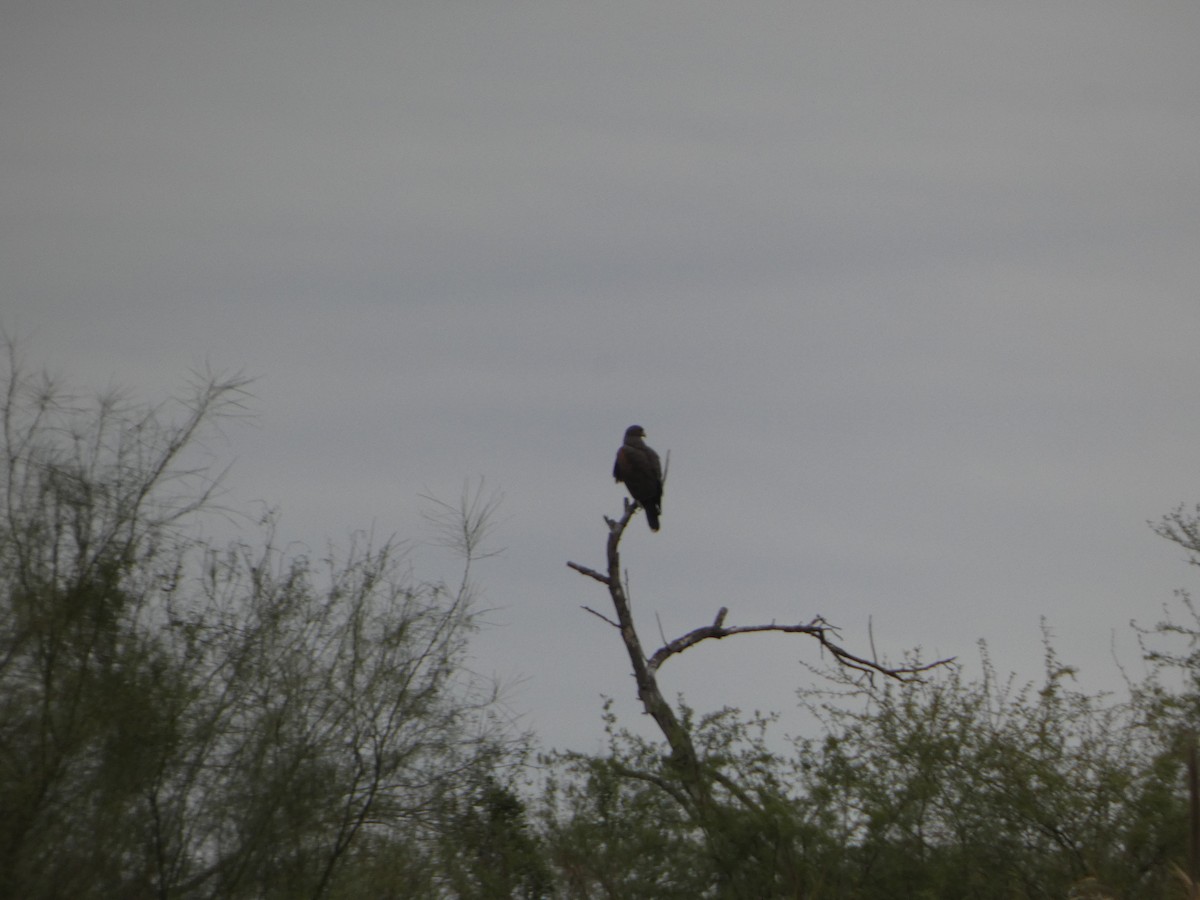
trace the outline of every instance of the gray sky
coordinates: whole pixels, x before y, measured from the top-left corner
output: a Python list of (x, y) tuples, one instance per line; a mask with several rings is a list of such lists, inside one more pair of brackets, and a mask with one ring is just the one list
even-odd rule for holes
[[(27, 340), (29, 357), (101, 386), (115, 382), (157, 399), (199, 363), (256, 373), (256, 424), (229, 429), (233, 497), (279, 504), (285, 536), (316, 547), (357, 527), (414, 536), (421, 492), (455, 500), (465, 478), (482, 476), (507, 497), (496, 542), (508, 549), (479, 572), (496, 627), (477, 642), (475, 666), (520, 681), (509, 698), (549, 745), (597, 748), (602, 692), (637, 726), (631, 678), (616, 633), (579, 608), (607, 597), (563, 563), (603, 564), (603, 515), (621, 509), (610, 463), (625, 426), (637, 422), (672, 463), (660, 534), (635, 521), (623, 547), (647, 643), (707, 623), (723, 604), (733, 625), (827, 617), (860, 649), (871, 619), (877, 648), (894, 656), (911, 646), (973, 662), (982, 636), (1000, 669), (1039, 674), (1041, 616), (1087, 687), (1114, 685), (1113, 638), (1134, 675), (1141, 671), (1126, 623), (1151, 620), (1189, 576), (1180, 552), (1145, 527), (1180, 502), (1198, 501), (1200, 330), (1200, 7), (1193, 3), (764, 3), (158, 2), (6, 0), (0, 17), (0, 322)], [(749, 637), (696, 648), (663, 669), (663, 687), (698, 706), (789, 709), (815, 644)], [(417, 571), (436, 575), (444, 561), (418, 550)]]

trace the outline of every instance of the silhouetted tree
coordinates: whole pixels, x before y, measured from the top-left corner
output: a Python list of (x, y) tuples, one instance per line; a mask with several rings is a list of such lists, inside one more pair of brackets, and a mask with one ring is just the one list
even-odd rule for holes
[(524, 745), (494, 713), (495, 686), (471, 676), (461, 663), (475, 624), (469, 568), (481, 556), (494, 500), (466, 490), (461, 506), (438, 506), (434, 520), (464, 560), (458, 585), (414, 581), (400, 546), (359, 536), (318, 562), (277, 548), (269, 516), (259, 537), (218, 548), (198, 537), (199, 515), (211, 507), (220, 478), (202, 448), (221, 420), (242, 411), (247, 380), (204, 375), (178, 402), (145, 408), (111, 392), (90, 402), (73, 397), (51, 379), (24, 371), (11, 344), (0, 419), (0, 855), (0, 897), (298, 897), (383, 895), (395, 885), (401, 897), (436, 865), (442, 822), (461, 794), (495, 768), (519, 757)]

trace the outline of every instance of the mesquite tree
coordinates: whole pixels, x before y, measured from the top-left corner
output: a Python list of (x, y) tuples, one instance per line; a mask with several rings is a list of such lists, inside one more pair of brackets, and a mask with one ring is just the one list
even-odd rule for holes
[(470, 675), (462, 661), (474, 625), (468, 567), (479, 556), (492, 504), (465, 493), (461, 508), (441, 506), (434, 520), (462, 556), (464, 576), (454, 584), (415, 580), (400, 545), (361, 537), (318, 560), (277, 547), (269, 519), (256, 536), (219, 547), (199, 537), (198, 516), (212, 505), (220, 474), (203, 451), (206, 438), (223, 418), (240, 412), (247, 384), (243, 378), (201, 377), (179, 401), (147, 408), (113, 393), (85, 401), (22, 369), (10, 344), (8, 381), (0, 391), (0, 887), (4, 897), (315, 897), (420, 892), (443, 838), (444, 819), (519, 746), (491, 713), (494, 686)]

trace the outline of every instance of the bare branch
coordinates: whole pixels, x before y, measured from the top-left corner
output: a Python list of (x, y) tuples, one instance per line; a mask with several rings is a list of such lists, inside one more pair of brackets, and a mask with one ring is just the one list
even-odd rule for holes
[(606, 585), (609, 583), (608, 577), (595, 570), (573, 562), (568, 561), (567, 566)]
[(762, 625), (726, 627), (722, 624), (728, 612), (727, 608), (722, 607), (712, 625), (700, 627), (665, 644), (649, 658), (648, 667), (654, 672), (669, 658), (704, 640), (719, 639), (739, 634), (763, 632), (797, 633), (811, 635), (843, 665), (868, 673), (874, 672), (899, 680), (907, 680), (921, 673), (951, 663), (954, 657), (919, 666), (891, 667), (877, 661), (865, 659), (852, 653), (829, 639), (830, 633), (836, 633), (837, 629), (819, 616), (806, 624), (787, 625), (774, 623)]
[[(582, 608), (619, 630), (631, 664), (639, 699), (645, 712), (653, 718), (671, 749), (670, 762), (678, 775), (682, 792), (675, 789), (674, 782), (632, 771), (619, 773), (656, 783), (674, 796), (707, 829), (717, 804), (712, 785), (720, 784), (737, 797), (737, 785), (722, 776), (708, 761), (701, 758), (689, 729), (665, 699), (657, 682), (657, 671), (667, 659), (703, 641), (756, 632), (773, 632), (810, 635), (834, 656), (839, 665), (872, 676), (877, 673), (902, 681), (917, 680), (920, 673), (947, 664), (953, 660), (941, 660), (927, 665), (892, 667), (873, 659), (866, 659), (850, 652), (831, 639), (837, 630), (819, 616), (805, 624), (772, 624), (744, 626), (725, 626), (728, 608), (721, 607), (710, 625), (697, 628), (672, 641), (668, 641), (647, 659), (633, 620), (626, 579), (622, 581), (619, 545), (623, 533), (639, 504), (625, 498), (623, 516), (617, 520), (605, 517), (609, 530), (606, 548), (607, 574), (573, 562), (567, 562), (568, 567), (607, 586), (616, 614), (615, 621), (589, 607)], [(740, 796), (742, 803), (753, 806), (748, 797)]]
[(600, 618), (607, 623), (612, 626), (619, 629), (620, 628), (620, 624), (594, 609), (585, 605), (580, 608)]

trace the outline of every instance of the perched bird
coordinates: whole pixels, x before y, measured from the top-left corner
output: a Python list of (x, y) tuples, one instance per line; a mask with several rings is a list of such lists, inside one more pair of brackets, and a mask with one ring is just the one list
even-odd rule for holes
[(613, 473), (616, 481), (625, 483), (631, 496), (645, 509), (648, 523), (652, 531), (658, 532), (663, 484), (661, 462), (656, 452), (645, 444), (645, 430), (640, 425), (633, 425), (626, 430), (623, 444), (617, 452)]

